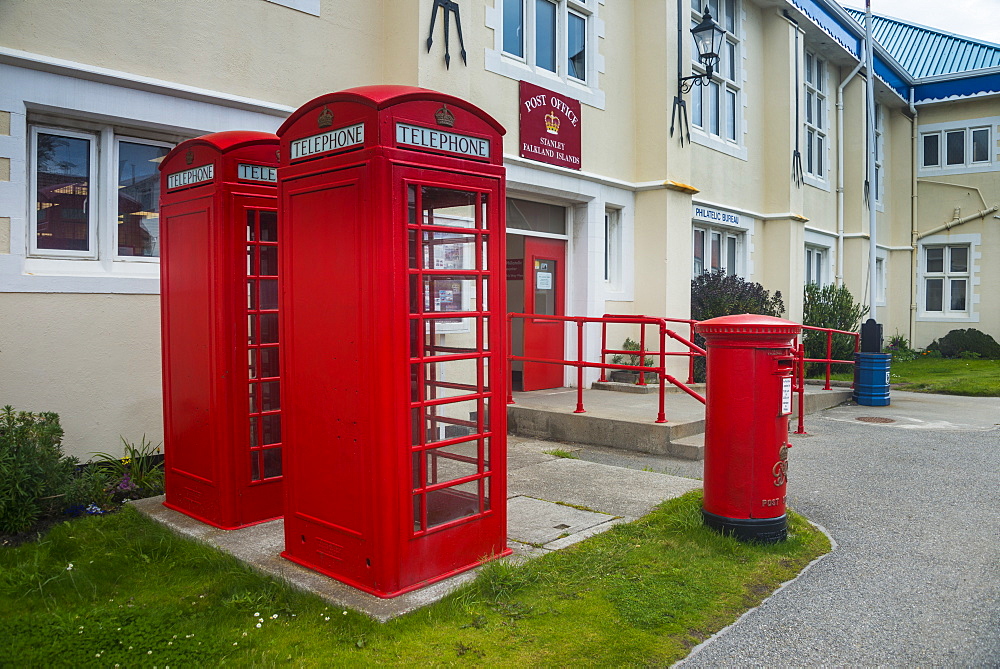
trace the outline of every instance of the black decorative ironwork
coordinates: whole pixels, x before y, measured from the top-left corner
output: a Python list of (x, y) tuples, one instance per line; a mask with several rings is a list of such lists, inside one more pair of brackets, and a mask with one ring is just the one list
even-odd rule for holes
[(446, 68), (450, 70), (450, 15), (454, 13), (460, 48), (460, 53), (463, 63), (467, 65), (467, 55), (465, 50), (460, 17), (459, 4), (454, 0), (434, 0), (428, 37), (426, 41), (427, 50), (429, 54), (433, 41), (433, 34), (439, 8), (444, 12), (444, 28), (445, 58)]

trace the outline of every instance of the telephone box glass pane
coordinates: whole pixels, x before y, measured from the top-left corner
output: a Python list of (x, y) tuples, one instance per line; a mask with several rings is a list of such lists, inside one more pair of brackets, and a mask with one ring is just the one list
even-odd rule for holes
[(426, 436), (424, 441), (419, 440), (419, 425), (414, 426), (413, 444), (430, 443), (477, 434), (478, 403), (475, 399), (413, 409), (419, 417), (423, 413), (423, 424)]
[(276, 411), (280, 409), (280, 381), (268, 381), (260, 384), (261, 406), (263, 411)]
[(265, 313), (260, 315), (260, 343), (266, 344), (278, 342), (278, 313)]
[(264, 478), (274, 478), (282, 475), (282, 460), (281, 456), (282, 448), (269, 448), (263, 451), (264, 469)]
[(408, 234), (408, 267), (412, 269), (419, 269), (417, 262), (418, 258), (417, 243), (417, 230), (410, 230)]
[(266, 415), (261, 417), (262, 427), (262, 445), (281, 443), (281, 435), (280, 414)]
[(260, 411), (259, 385), (255, 383), (251, 383), (249, 387), (249, 413), (259, 413)]
[(467, 483), (426, 493), (427, 517), (427, 527), (429, 528), (474, 515), (479, 514), (479, 481), (474, 481)]
[(278, 272), (278, 247), (273, 246), (261, 246), (259, 250), (260, 256), (260, 265), (259, 274), (265, 276), (277, 276)]
[(246, 214), (247, 222), (247, 241), (256, 241), (258, 236), (257, 234), (256, 217), (257, 212), (253, 210), (247, 210)]
[(421, 188), (421, 205), (423, 209), (423, 224), (463, 228), (473, 228), (476, 224), (475, 208), (476, 204), (476, 193), (426, 186)]
[(36, 199), (36, 244), (39, 249), (82, 251), (90, 250), (89, 238), (90, 214), (92, 208), (90, 176), (91, 140), (38, 132), (36, 155), (37, 182)]
[(260, 309), (265, 310), (278, 309), (278, 283), (276, 279), (259, 279), (260, 295)]
[(257, 356), (256, 349), (249, 349), (248, 352), (249, 374), (249, 378), (252, 379), (257, 378), (258, 367), (257, 362)]
[(534, 264), (534, 308), (533, 313), (539, 315), (555, 315), (557, 310), (556, 291), (557, 261), (553, 259), (535, 259)]
[(470, 303), (475, 295), (476, 279), (451, 276), (424, 276), (424, 312), (446, 312), (469, 311), (473, 308)]
[(159, 256), (159, 216), (160, 182), (157, 166), (170, 150), (165, 147), (118, 141), (118, 214), (117, 237), (118, 255), (154, 257)]
[(259, 328), (256, 315), (250, 314), (248, 317), (248, 344), (253, 345), (259, 342)]
[(250, 417), (249, 447), (254, 448), (259, 446), (259, 430), (260, 418)]
[[(417, 334), (419, 326), (418, 321), (412, 321), (411, 325), (414, 329), (414, 347), (411, 351), (411, 357), (427, 357), (441, 355), (452, 355), (478, 352), (477, 341), (479, 319), (472, 317), (449, 319), (426, 319), (423, 323), (424, 333), (423, 346), (421, 350)], [(485, 328), (483, 332), (484, 342), (483, 350), (488, 350)]]
[(277, 242), (277, 211), (259, 211), (260, 223), (260, 237), (259, 241), (266, 242)]
[(250, 310), (257, 310), (257, 299), (256, 280), (249, 280), (247, 284), (247, 308)]
[(254, 451), (250, 453), (251, 465), (251, 481), (257, 481), (261, 479), (260, 472), (260, 451)]
[(423, 268), (438, 270), (476, 270), (476, 252), (477, 236), (473, 234), (467, 234), (432, 231), (424, 231), (423, 236), (424, 245), (423, 262)]
[(468, 359), (466, 360), (452, 360), (441, 362), (433, 362), (422, 365), (423, 369), (422, 382), (425, 389), (426, 399), (442, 399), (448, 397), (456, 397), (479, 392), (478, 381), (478, 359)]
[(425, 472), (426, 478), (419, 487), (443, 483), (475, 475), (479, 472), (478, 465), (478, 441), (472, 441), (419, 452), (414, 454), (415, 472), (419, 467), (419, 460), (424, 458), (426, 466)]
[(266, 347), (260, 349), (260, 354), (261, 376), (265, 378), (279, 376), (279, 359), (277, 347)]

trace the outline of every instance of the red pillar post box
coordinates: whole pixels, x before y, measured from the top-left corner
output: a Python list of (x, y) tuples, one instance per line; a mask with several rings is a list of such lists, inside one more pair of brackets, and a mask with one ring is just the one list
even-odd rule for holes
[(740, 539), (772, 543), (786, 539), (787, 527), (785, 500), (788, 465), (788, 422), (792, 409), (793, 341), (801, 332), (801, 326), (790, 321), (767, 316), (745, 314), (711, 319), (698, 323), (694, 328), (706, 339), (707, 359), (707, 389), (703, 517), (706, 525)]
[(487, 114), (463, 100), (424, 89), (378, 85), (324, 95), (302, 106), (279, 129), (281, 159), (279, 186), (282, 220), (292, 222), (281, 229), (283, 363), (287, 438), (297, 446), (286, 455), (285, 557), (380, 597), (392, 597), (478, 565), (483, 558), (508, 554), (506, 545), (505, 264), (505, 190), (501, 126)]
[(280, 373), (278, 355), (277, 136), (268, 133), (233, 131), (207, 135), (180, 143), (161, 161), (161, 294), (166, 506), (223, 529), (233, 529), (283, 515)]

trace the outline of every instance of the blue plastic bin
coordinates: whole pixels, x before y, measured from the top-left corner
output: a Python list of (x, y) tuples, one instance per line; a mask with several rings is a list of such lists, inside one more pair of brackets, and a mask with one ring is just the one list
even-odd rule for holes
[(890, 370), (891, 354), (883, 353), (859, 353), (855, 353), (855, 366), (853, 400), (859, 405), (872, 406), (886, 406), (890, 404)]

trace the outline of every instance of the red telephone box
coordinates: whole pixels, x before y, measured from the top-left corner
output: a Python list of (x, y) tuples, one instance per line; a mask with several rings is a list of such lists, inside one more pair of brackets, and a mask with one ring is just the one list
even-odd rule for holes
[(283, 515), (282, 472), (281, 385), (278, 352), (277, 136), (268, 133), (235, 131), (207, 135), (178, 144), (161, 162), (160, 245), (166, 506), (223, 529), (233, 529)]
[(281, 227), (284, 400), (295, 410), (286, 416), (286, 436), (297, 447), (286, 455), (285, 557), (380, 597), (392, 597), (478, 565), (485, 558), (509, 554), (506, 544), (505, 263), (505, 188), (500, 125), (483, 111), (460, 99), (425, 89), (377, 85), (320, 96), (299, 109), (282, 125), (279, 186), (282, 220), (295, 223)]
[(740, 539), (771, 543), (783, 540), (787, 537), (786, 488), (788, 469), (788, 421), (792, 411), (793, 341), (801, 332), (801, 326), (790, 321), (767, 316), (745, 314), (711, 319), (695, 324), (696, 331), (705, 338), (707, 353), (707, 388), (703, 518), (706, 525)]

